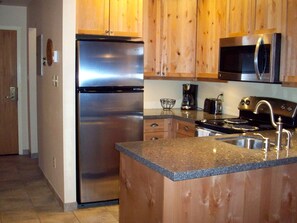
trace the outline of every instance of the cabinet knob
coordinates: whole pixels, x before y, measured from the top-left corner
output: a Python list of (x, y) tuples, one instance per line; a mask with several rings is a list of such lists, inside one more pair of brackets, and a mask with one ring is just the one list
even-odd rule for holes
[(160, 138), (156, 137), (152, 137), (151, 140), (158, 140)]
[(184, 130), (187, 131), (189, 131), (189, 127), (188, 126), (184, 126)]
[(160, 126), (156, 123), (152, 123), (150, 126), (153, 128)]
[(109, 34), (109, 30), (105, 30), (105, 34)]

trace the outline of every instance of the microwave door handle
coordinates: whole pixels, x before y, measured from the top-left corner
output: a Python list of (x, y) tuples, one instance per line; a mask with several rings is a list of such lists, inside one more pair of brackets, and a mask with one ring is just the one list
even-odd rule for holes
[(264, 38), (260, 37), (259, 38), (256, 45), (254, 55), (254, 66), (256, 74), (258, 79), (260, 80), (262, 79), (262, 75), (260, 74), (258, 62), (259, 49), (261, 44), (262, 44), (263, 40), (263, 39)]

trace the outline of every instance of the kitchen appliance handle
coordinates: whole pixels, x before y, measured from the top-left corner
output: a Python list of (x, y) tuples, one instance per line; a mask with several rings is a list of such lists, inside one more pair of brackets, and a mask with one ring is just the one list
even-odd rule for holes
[(258, 57), (259, 53), (259, 49), (261, 45), (263, 42), (263, 37), (259, 37), (255, 48), (254, 57), (254, 66), (257, 77), (260, 80), (262, 80), (262, 75), (264, 75), (260, 73), (259, 68)]

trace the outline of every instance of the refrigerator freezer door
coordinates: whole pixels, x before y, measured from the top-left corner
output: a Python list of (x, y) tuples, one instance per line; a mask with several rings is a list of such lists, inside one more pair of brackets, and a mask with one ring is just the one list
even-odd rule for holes
[(118, 199), (119, 193), (119, 153), (115, 149), (115, 142), (136, 141), (142, 140), (143, 136), (143, 92), (136, 93), (79, 93), (79, 111), (78, 142), (79, 166), (78, 170), (79, 188), (79, 202), (82, 203), (104, 201)]
[(126, 86), (143, 86), (143, 43), (135, 42), (115, 42), (82, 40), (77, 42), (77, 87), (91, 87)]

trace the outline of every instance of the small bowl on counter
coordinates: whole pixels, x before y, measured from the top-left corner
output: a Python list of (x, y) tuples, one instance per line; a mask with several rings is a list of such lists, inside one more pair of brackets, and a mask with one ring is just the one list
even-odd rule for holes
[(169, 110), (173, 108), (176, 102), (176, 101), (175, 99), (165, 98), (161, 98), (160, 101), (161, 105), (164, 111), (165, 110)]

